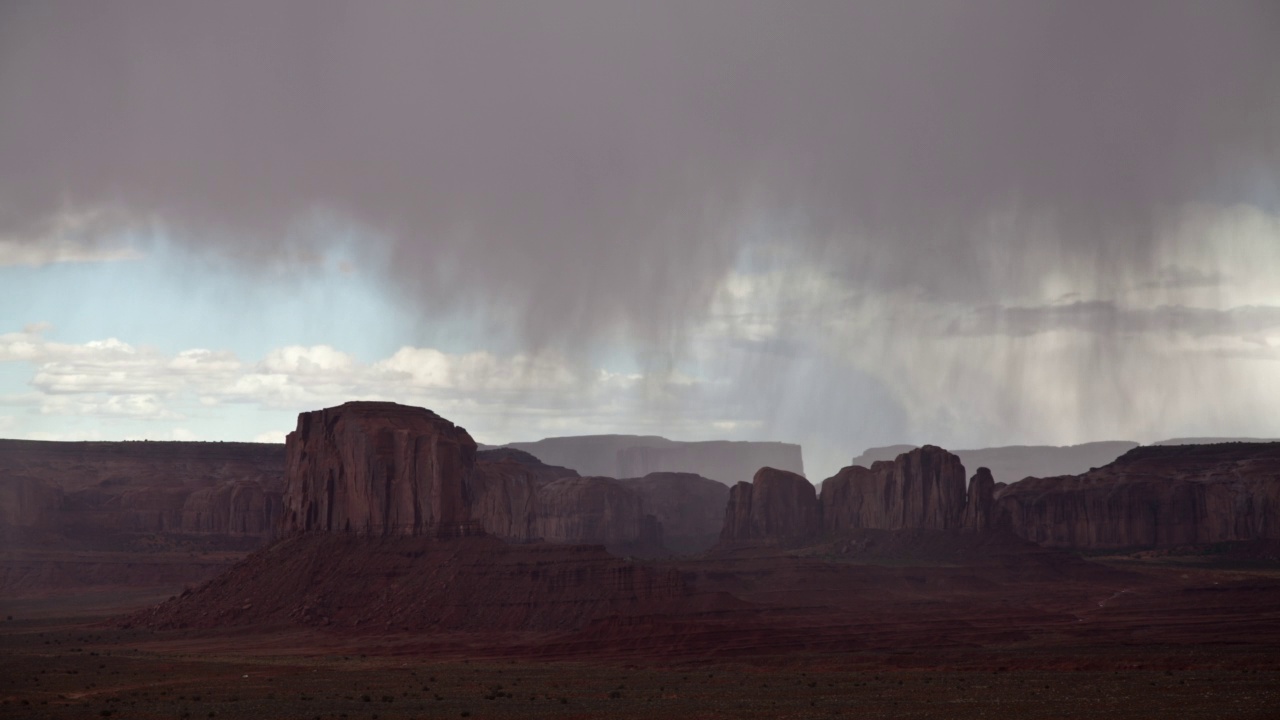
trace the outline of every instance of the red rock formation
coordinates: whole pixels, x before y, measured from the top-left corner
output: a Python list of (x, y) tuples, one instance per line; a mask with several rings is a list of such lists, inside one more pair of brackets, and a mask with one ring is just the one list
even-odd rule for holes
[[(1045, 477), (1081, 473), (1114, 460), (1124, 453), (1138, 446), (1134, 441), (1104, 441), (1068, 446), (1007, 446), (962, 450), (950, 450), (966, 468), (987, 467), (996, 482), (1014, 482), (1030, 476)], [(877, 461), (892, 461), (899, 455), (915, 449), (911, 444), (869, 448), (851, 461), (851, 465), (869, 467)]]
[(186, 533), (200, 533), (223, 534), (233, 536), (270, 536), (278, 525), (282, 509), (282, 498), (279, 492), (265, 491), (258, 483), (251, 481), (236, 481), (216, 487), (197, 490), (188, 495), (183, 505), (181, 517), (182, 531)]
[(980, 467), (970, 480), (967, 501), (965, 506), (963, 528), (969, 531), (982, 532), (990, 529), (998, 524), (993, 517), (995, 513), (994, 502), (995, 483), (989, 469), (985, 467)]
[(875, 462), (869, 470), (858, 466), (847, 467), (822, 484), (824, 529), (831, 533), (858, 528), (948, 530), (961, 528), (964, 524), (966, 499), (964, 467), (956, 456), (938, 447), (927, 445), (898, 456), (893, 462)]
[(36, 478), (24, 477), (0, 477), (0, 527), (53, 529), (58, 526), (64, 502), (63, 491), (49, 483)]
[(536, 493), (545, 485), (563, 477), (577, 477), (577, 473), (571, 469), (547, 465), (526, 452), (504, 448), (480, 452), (472, 480), (472, 517), (479, 522), (486, 532), (504, 539), (526, 542), (538, 538)]
[(536, 535), (551, 543), (599, 543), (609, 545), (624, 545), (650, 539), (646, 537), (645, 513), (639, 495), (616, 479), (601, 477), (573, 477), (559, 479), (543, 486), (537, 492), (535, 500)]
[(720, 540), (723, 545), (750, 541), (793, 542), (816, 536), (821, 531), (821, 512), (813, 485), (795, 473), (764, 467), (757, 471), (751, 484), (740, 482), (731, 488)]
[(713, 546), (718, 538), (723, 524), (730, 489), (722, 483), (690, 473), (674, 473), (662, 472), (622, 481), (625, 485), (639, 494), (646, 514), (653, 515), (662, 527), (663, 544), (671, 551), (681, 554), (699, 553)]
[(40, 524), (98, 544), (114, 544), (113, 537), (132, 533), (201, 534), (268, 537), (277, 524), (284, 463), (284, 446), (249, 443), (147, 442), (55, 442), (0, 440), (0, 525), (9, 516), (20, 522)]
[(337, 407), (299, 414), (298, 426), (286, 439), (285, 529), (293, 531), (345, 531), (371, 535), (464, 534), (476, 530), (470, 514), (470, 487), (475, 458), (475, 443), (465, 430), (427, 410), (385, 402), (350, 402)]
[(995, 502), (1008, 515), (1015, 534), (1046, 546), (1081, 548), (1159, 547), (1280, 538), (1280, 443), (1228, 443), (1214, 445), (1158, 446), (1135, 448), (1108, 465), (1077, 476), (1026, 479), (1001, 490)]

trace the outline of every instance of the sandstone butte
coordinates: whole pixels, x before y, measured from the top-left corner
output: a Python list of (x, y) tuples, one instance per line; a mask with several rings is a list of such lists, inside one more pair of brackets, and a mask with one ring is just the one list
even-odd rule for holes
[[(356, 402), (299, 415), (298, 427), (286, 441), (285, 532), (329, 531), (381, 536), (414, 535), (459, 536), (482, 531), (509, 541), (602, 544), (619, 553), (661, 554), (664, 521), (677, 528), (680, 540), (716, 534), (724, 498), (705, 488), (715, 482), (687, 474), (665, 479), (661, 476), (625, 481), (604, 477), (580, 477), (576, 471), (543, 463), (528, 453), (509, 448), (479, 451), (467, 432), (426, 409), (379, 402)], [(678, 490), (674, 485), (694, 483), (698, 489)], [(700, 502), (710, 506), (691, 509), (686, 505)]]
[(869, 529), (886, 530), (986, 531), (993, 528), (993, 480), (986, 468), (979, 468), (966, 489), (965, 470), (958, 457), (936, 446), (924, 446), (901, 454), (893, 461), (875, 462), (870, 469), (850, 465), (822, 483), (820, 498), (809, 481), (795, 474), (763, 467), (750, 483), (739, 483), (732, 489), (721, 536), (722, 545), (754, 541), (794, 543), (855, 530)]
[(297, 428), (286, 436), (285, 531), (351, 532), (376, 536), (417, 535), (460, 536), (474, 533), (478, 527), (471, 518), (471, 484), (477, 447), (467, 431), (425, 409), (384, 402), (350, 402), (340, 406), (299, 414)]
[(765, 468), (751, 484), (739, 483), (731, 493), (721, 537), (722, 546), (745, 542), (798, 543), (857, 530), (993, 531), (1008, 532), (1047, 547), (1082, 549), (1166, 548), (1232, 542), (1280, 539), (1280, 443), (1226, 443), (1206, 445), (1136, 447), (1106, 466), (1078, 475), (1026, 479), (1008, 486), (996, 484), (987, 468), (979, 468), (965, 487), (965, 470), (956, 455), (929, 445), (900, 454), (894, 461), (876, 461), (870, 468), (850, 466), (823, 482), (816, 504), (800, 477)]

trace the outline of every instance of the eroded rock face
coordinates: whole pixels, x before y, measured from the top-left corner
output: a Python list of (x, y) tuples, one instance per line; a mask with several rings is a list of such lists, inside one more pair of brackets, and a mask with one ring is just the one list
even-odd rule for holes
[(284, 446), (253, 443), (180, 442), (59, 442), (0, 440), (0, 525), (52, 529), (89, 543), (111, 545), (123, 536), (140, 533), (217, 535), (269, 537), (278, 524), (284, 463)]
[(184, 532), (222, 534), (234, 536), (270, 536), (278, 524), (283, 507), (281, 493), (264, 490), (260, 484), (252, 481), (240, 481), (225, 484), (215, 488), (206, 488), (194, 491), (186, 499), (181, 510), (181, 524)]
[(821, 532), (821, 511), (813, 485), (797, 474), (764, 466), (757, 471), (751, 484), (740, 482), (731, 488), (720, 540), (723, 545), (748, 541), (789, 542), (814, 537)]
[(577, 473), (571, 469), (545, 464), (530, 454), (519, 450), (501, 448), (479, 452), (472, 480), (472, 517), (481, 524), (485, 532), (509, 540), (525, 542), (537, 539), (539, 530), (536, 522), (538, 507), (536, 500), (538, 489), (563, 477), (578, 477)]
[(349, 532), (371, 535), (461, 535), (475, 531), (470, 512), (472, 471), (475, 465), (475, 443), (466, 431), (428, 410), (384, 402), (351, 402), (336, 407), (300, 414), (297, 428), (286, 439), (285, 530)]
[(0, 527), (53, 529), (59, 525), (64, 502), (64, 495), (60, 489), (39, 479), (27, 477), (0, 478)]
[(943, 530), (960, 529), (964, 524), (966, 500), (965, 471), (958, 457), (938, 447), (927, 445), (899, 455), (894, 461), (878, 461), (869, 469), (858, 466), (847, 467), (822, 484), (822, 505), (825, 531), (832, 532), (860, 528), (883, 529), (918, 529)]
[(995, 482), (989, 469), (985, 467), (980, 467), (970, 480), (967, 496), (967, 501), (964, 512), (964, 528), (969, 531), (980, 532), (991, 529), (999, 524), (994, 517), (996, 513), (994, 502)]
[(1045, 546), (1083, 548), (1161, 547), (1235, 541), (1280, 538), (1280, 443), (1227, 443), (1214, 445), (1154, 446), (1133, 449), (1110, 464), (1080, 475), (1046, 478), (1029, 478), (1001, 490), (995, 504), (1008, 514), (1014, 533)]
[(535, 519), (536, 535), (551, 543), (598, 543), (610, 546), (618, 546), (652, 540), (652, 522), (646, 522), (642, 501), (637, 493), (616, 479), (604, 477), (568, 477), (551, 482), (538, 489), (535, 500)]
[(679, 554), (699, 553), (713, 546), (718, 538), (723, 524), (730, 490), (722, 483), (691, 473), (660, 472), (622, 481), (640, 495), (645, 514), (654, 516), (661, 525), (664, 545), (670, 550)]

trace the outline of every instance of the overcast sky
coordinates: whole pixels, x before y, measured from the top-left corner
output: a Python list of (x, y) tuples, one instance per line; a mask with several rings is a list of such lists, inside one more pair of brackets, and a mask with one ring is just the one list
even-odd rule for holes
[(826, 477), (869, 445), (925, 441), (952, 447), (1207, 435), (1280, 436), (1280, 4), (1273, 2), (562, 2), (0, 2), (0, 437), (282, 439), (298, 412), (363, 397), (427, 405), (488, 443), (592, 432), (656, 433), (679, 439), (774, 439), (803, 443), (811, 479)]

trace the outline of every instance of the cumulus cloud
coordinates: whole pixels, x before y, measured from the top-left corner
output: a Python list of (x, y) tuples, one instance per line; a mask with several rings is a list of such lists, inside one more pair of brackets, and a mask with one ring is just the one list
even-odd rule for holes
[(331, 346), (289, 346), (270, 351), (259, 362), (244, 362), (229, 352), (194, 348), (169, 355), (151, 348), (140, 348), (114, 338), (77, 344), (58, 343), (45, 338), (48, 326), (32, 325), (22, 331), (0, 335), (0, 360), (31, 364), (33, 396), (0, 401), (6, 404), (35, 404), (43, 415), (176, 421), (226, 404), (241, 404), (296, 412), (358, 399), (387, 399), (430, 406), (440, 411), (493, 420), (494, 416), (530, 417), (568, 411), (594, 417), (615, 413), (614, 424), (623, 422), (617, 405), (638, 386), (640, 378), (597, 370), (581, 372), (576, 364), (558, 363), (550, 356), (501, 356), (486, 352), (449, 353), (429, 348), (403, 347), (385, 359), (366, 364)]

